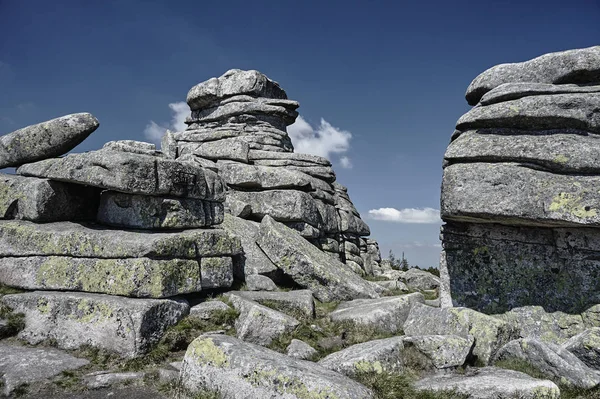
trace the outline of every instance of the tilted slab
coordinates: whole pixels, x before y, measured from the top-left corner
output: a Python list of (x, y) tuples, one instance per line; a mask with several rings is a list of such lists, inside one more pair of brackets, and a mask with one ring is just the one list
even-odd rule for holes
[(303, 173), (283, 168), (249, 165), (238, 163), (229, 163), (220, 168), (219, 174), (229, 186), (238, 187), (246, 189), (282, 189), (291, 188), (306, 191), (311, 190), (311, 177)]
[(0, 257), (13, 256), (48, 256), (52, 255), (97, 258), (137, 258), (141, 257), (194, 259), (205, 256), (229, 256), (241, 254), (242, 250), (240, 240), (221, 229), (199, 229), (168, 233), (133, 230), (117, 230), (101, 228), (97, 225), (62, 222), (39, 224), (23, 221), (0, 221)]
[(466, 93), (466, 99), (470, 105), (475, 105), (485, 93), (502, 84), (514, 82), (528, 82), (562, 84), (571, 83), (589, 83), (600, 82), (600, 46), (570, 50), (546, 54), (525, 62), (501, 64), (488, 69), (475, 78), (469, 86)]
[(296, 101), (286, 100), (275, 100), (263, 98), (252, 98), (249, 102), (246, 98), (242, 101), (237, 101), (217, 104), (210, 108), (205, 108), (192, 111), (191, 117), (187, 118), (185, 123), (203, 123), (226, 120), (232, 117), (243, 115), (264, 114), (280, 118), (286, 125), (292, 124), (298, 115), (297, 109), (299, 105)]
[(585, 135), (559, 130), (538, 132), (509, 130), (502, 132), (497, 130), (489, 133), (483, 129), (464, 132), (449, 145), (444, 156), (445, 161), (450, 164), (459, 163), (487, 162), (491, 163), (502, 162), (527, 163), (538, 165), (543, 168), (565, 174), (600, 174), (600, 136), (591, 134)]
[(57, 346), (64, 349), (74, 349), (87, 345), (112, 351), (126, 357), (133, 357), (141, 355), (151, 350), (153, 345), (157, 343), (167, 327), (176, 323), (190, 312), (187, 302), (162, 299), (135, 299), (96, 294), (63, 292), (36, 291), (30, 293), (6, 295), (0, 300), (16, 312), (25, 314), (25, 329), (19, 333), (19, 337), (32, 344), (37, 344), (49, 339), (55, 340)]
[(56, 157), (68, 152), (79, 144), (98, 128), (99, 122), (94, 116), (88, 113), (78, 113), (64, 116), (44, 122), (26, 127), (0, 137), (0, 168), (15, 166), (48, 158)]
[(480, 100), (481, 105), (487, 105), (500, 102), (507, 101), (529, 96), (552, 94), (585, 93), (595, 93), (600, 92), (600, 85), (581, 86), (573, 84), (568, 84), (558, 85), (543, 83), (521, 82), (519, 83), (506, 83), (499, 86), (484, 95)]
[(215, 172), (204, 169), (192, 163), (186, 163), (166, 158), (105, 149), (96, 151), (78, 154), (70, 154), (62, 158), (49, 159), (21, 166), (17, 171), (18, 174), (74, 183), (134, 194), (140, 194), (160, 196), (171, 196), (195, 198), (216, 201), (223, 201), (225, 197), (225, 188), (222, 181)]
[(16, 175), (0, 174), (0, 219), (19, 219), (40, 222), (48, 222), (68, 220), (94, 220), (96, 212), (100, 193), (98, 189), (43, 179), (20, 176)]
[(48, 290), (77, 291), (135, 297), (163, 298), (182, 294), (199, 292), (203, 289), (231, 287), (233, 279), (233, 269), (231, 257), (203, 258), (199, 260), (185, 259), (160, 260), (145, 258), (106, 259), (94, 258), (77, 258), (65, 256), (31, 256), (29, 257), (0, 257), (0, 283), (10, 286), (30, 290)]
[(262, 221), (257, 242), (260, 247), (271, 260), (276, 265), (287, 275), (291, 277), (297, 284), (312, 291), (314, 296), (322, 302), (330, 302), (336, 300), (349, 300), (359, 298), (375, 298), (379, 297), (378, 291), (379, 287), (375, 284), (364, 280), (342, 263), (334, 259), (304, 239), (299, 233), (276, 221), (269, 216), (265, 216)]
[(367, 399), (374, 397), (373, 391), (347, 377), (308, 361), (298, 360), (271, 350), (224, 335), (209, 334), (201, 336), (191, 343), (184, 358), (180, 376), (183, 387), (193, 394), (206, 390), (218, 392), (224, 399), (245, 398), (282, 398), (293, 399), (314, 398)]
[(255, 161), (256, 160), (284, 160), (294, 161), (305, 162), (312, 165), (313, 164), (324, 166), (331, 166), (331, 162), (325, 158), (318, 156), (309, 154), (286, 152), (276, 152), (256, 150), (250, 150), (248, 154), (249, 160)]
[(491, 222), (495, 221), (507, 224), (531, 224), (553, 226), (600, 226), (600, 210), (597, 205), (600, 200), (600, 193), (594, 187), (600, 186), (600, 176), (589, 176), (559, 175), (513, 164), (498, 163), (494, 164), (477, 163), (451, 165), (444, 169), (441, 204), (441, 215), (444, 220), (453, 220)]
[(600, 134), (600, 93), (578, 94), (564, 94), (532, 96), (485, 106), (474, 107), (458, 120), (456, 128), (462, 131), (479, 128), (511, 128), (531, 130), (556, 129), (564, 128), (577, 129)]

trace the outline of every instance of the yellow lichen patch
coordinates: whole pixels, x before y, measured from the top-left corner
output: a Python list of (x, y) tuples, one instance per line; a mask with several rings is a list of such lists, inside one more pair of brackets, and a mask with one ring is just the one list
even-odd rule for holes
[(262, 370), (258, 369), (246, 378), (253, 386), (272, 386), (279, 394), (289, 394), (293, 395), (299, 399), (337, 399), (339, 396), (329, 388), (325, 387), (321, 388), (309, 389), (303, 381), (297, 378), (281, 374), (274, 370)]
[(225, 353), (220, 348), (216, 346), (211, 338), (200, 338), (193, 341), (188, 349), (188, 353), (185, 355), (190, 355), (194, 360), (199, 363), (221, 368), (229, 366), (229, 362)]
[(353, 364), (357, 372), (362, 373), (374, 372), (378, 374), (382, 374), (384, 370), (382, 365), (381, 362), (377, 361), (373, 362), (365, 361), (359, 361)]
[(566, 156), (562, 154), (558, 154), (553, 160), (553, 162), (561, 164), (564, 164), (568, 162), (569, 160), (570, 159)]
[(596, 209), (586, 206), (581, 205), (581, 198), (573, 194), (563, 192), (554, 197), (549, 207), (549, 210), (554, 212), (561, 211), (569, 213), (574, 216), (580, 218), (587, 218), (596, 217), (597, 213)]

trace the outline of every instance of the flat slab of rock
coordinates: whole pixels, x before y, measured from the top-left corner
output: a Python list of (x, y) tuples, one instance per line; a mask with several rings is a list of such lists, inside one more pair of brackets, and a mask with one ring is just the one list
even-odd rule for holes
[(478, 162), (495, 163), (499, 162), (512, 163), (528, 163), (559, 174), (600, 174), (600, 140), (593, 135), (587, 135), (580, 131), (558, 130), (527, 131), (508, 129), (481, 129), (465, 131), (449, 145), (444, 156), (445, 161), (451, 163), (471, 163)]
[(104, 191), (100, 198), (100, 204), (96, 220), (100, 223), (112, 226), (153, 230), (154, 229), (185, 229), (206, 227), (222, 223), (224, 216), (224, 208), (222, 203), (195, 199), (188, 199), (173, 197), (158, 197), (127, 194), (109, 191)]
[(292, 339), (290, 343), (286, 349), (286, 354), (291, 357), (302, 360), (309, 360), (318, 353), (315, 349), (306, 343), (300, 340), (296, 339)]
[(466, 93), (466, 99), (470, 105), (475, 105), (485, 93), (504, 83), (525, 82), (560, 84), (573, 83), (592, 83), (600, 81), (600, 46), (570, 50), (546, 54), (525, 62), (504, 64), (497, 65), (485, 71), (475, 78), (469, 86)]
[(600, 370), (600, 328), (596, 327), (593, 327), (582, 332), (574, 336), (564, 343), (562, 347), (575, 355), (589, 367), (595, 370)]
[(92, 115), (88, 113), (79, 113), (64, 116), (44, 122), (26, 127), (0, 137), (0, 168), (16, 166), (62, 155), (70, 151), (88, 137), (99, 125), (98, 120)]
[(416, 382), (413, 387), (420, 391), (455, 391), (461, 394), (467, 395), (469, 399), (496, 399), (502, 397), (518, 397), (524, 399), (560, 399), (560, 390), (552, 381), (535, 379), (524, 373), (492, 367), (474, 369), (469, 369), (463, 374), (447, 374), (431, 376)]
[(74, 370), (89, 364), (89, 360), (77, 358), (59, 350), (52, 348), (32, 348), (0, 342), (0, 380), (2, 387), (3, 394), (7, 396), (11, 394), (15, 389), (24, 384), (33, 384), (41, 382), (57, 375), (67, 370)]
[(221, 101), (226, 98), (242, 94), (254, 97), (262, 97), (278, 99), (287, 99), (285, 91), (280, 87), (278, 83), (270, 79), (259, 71), (253, 70), (230, 69), (218, 78), (212, 78), (191, 88), (187, 96), (187, 102), (191, 109), (194, 110), (208, 107)]
[(600, 176), (574, 175), (560, 175), (508, 163), (469, 163), (452, 165), (444, 169), (442, 188), (441, 211), (442, 218), (446, 220), (469, 221), (478, 220), (489, 221), (502, 221), (512, 224), (534, 223), (538, 225), (555, 226), (600, 226), (600, 209), (596, 206), (600, 196), (598, 192), (589, 188), (600, 184)]
[(129, 384), (133, 382), (140, 381), (145, 377), (146, 373), (142, 372), (121, 372), (119, 373), (103, 372), (89, 374), (83, 377), (83, 381), (88, 388), (93, 389), (105, 388), (119, 384)]
[(286, 274), (290, 276), (300, 286), (310, 289), (315, 297), (323, 302), (329, 302), (337, 300), (349, 300), (357, 298), (375, 298), (380, 297), (375, 288), (376, 284), (370, 283), (348, 269), (345, 265), (318, 249), (303, 238), (300, 234), (281, 223), (277, 222), (269, 216), (265, 216), (262, 221), (257, 242), (260, 247), (271, 260), (276, 265)]
[[(180, 259), (160, 260), (145, 258), (104, 259), (98, 258), (79, 258), (64, 256), (33, 256), (29, 257), (0, 257), (0, 283), (10, 286), (30, 290), (55, 290), (91, 292), (134, 297), (147, 297), (160, 298), (189, 293), (202, 291), (202, 277), (201, 268), (197, 260), (189, 259)], [(229, 281), (224, 284), (230, 285)]]
[(273, 398), (277, 397), (291, 399), (314, 398), (365, 399), (373, 398), (375, 394), (367, 388), (349, 378), (308, 361), (298, 360), (262, 347), (241, 341), (235, 338), (223, 335), (203, 335), (191, 343), (187, 350), (180, 376), (184, 388), (194, 393), (203, 389), (218, 392), (224, 399), (245, 398)]
[(179, 142), (177, 151), (181, 156), (185, 156), (189, 154), (212, 160), (229, 160), (247, 163), (248, 161), (248, 154), (250, 147), (248, 143), (242, 140), (236, 139), (226, 139), (222, 140), (200, 143)]
[(365, 373), (372, 372), (376, 373), (389, 372), (400, 372), (404, 369), (403, 344), (404, 336), (395, 337), (375, 340), (354, 345), (329, 355), (319, 361), (319, 365), (332, 370), (351, 377), (359, 373)]
[(114, 151), (106, 149), (78, 154), (70, 154), (62, 158), (47, 159), (21, 166), (17, 171), (18, 174), (85, 185), (132, 194), (141, 194), (159, 196), (170, 196), (196, 198), (211, 201), (223, 201), (225, 197), (225, 185), (215, 172), (200, 167), (190, 162), (181, 162), (171, 159), (119, 151)]
[(234, 308), (241, 313), (236, 321), (235, 326), (238, 338), (248, 342), (264, 346), (268, 346), (273, 340), (287, 333), (290, 333), (300, 324), (298, 320), (286, 314), (267, 307), (262, 305), (257, 302), (247, 299), (234, 292), (225, 294), (232, 304)]
[[(264, 160), (275, 160), (295, 162), (302, 162), (307, 164), (301, 164), (296, 166), (308, 166), (312, 165), (331, 166), (331, 162), (326, 158), (309, 154), (286, 152), (277, 152), (257, 150), (249, 150), (249, 160), (255, 161)], [(292, 163), (286, 164), (282, 164), (279, 166), (285, 166), (292, 165)]]
[(83, 345), (89, 345), (115, 352), (125, 357), (135, 357), (148, 352), (160, 339), (166, 328), (176, 323), (189, 313), (189, 306), (186, 302), (161, 299), (134, 299), (97, 294), (43, 291), (37, 291), (28, 293), (5, 295), (0, 300), (15, 312), (25, 314), (25, 329), (19, 333), (19, 337), (32, 344), (36, 344), (52, 338), (61, 349), (76, 349)]
[(524, 338), (509, 342), (500, 349), (496, 356), (496, 360), (511, 360), (515, 359), (527, 362), (547, 377), (559, 380), (566, 384), (580, 388), (589, 389), (596, 387), (600, 382), (600, 373), (590, 368), (573, 354), (557, 345), (549, 343), (547, 344), (531, 338)]
[(525, 306), (523, 307), (514, 308), (507, 312), (500, 315), (493, 315), (496, 317), (507, 322), (516, 329), (520, 331), (520, 338), (534, 338), (546, 343), (562, 344), (572, 337), (584, 331), (586, 329), (582, 316), (558, 311), (550, 313), (545, 311), (542, 306)]
[(247, 299), (255, 301), (262, 304), (271, 305), (275, 305), (281, 311), (297, 317), (301, 315), (308, 318), (314, 318), (315, 314), (315, 306), (313, 296), (311, 290), (292, 290), (294, 291), (278, 292), (250, 291), (236, 291), (235, 294)]
[(240, 241), (243, 248), (242, 262), (243, 276), (239, 276), (241, 280), (244, 276), (255, 274), (264, 274), (269, 275), (277, 271), (278, 269), (257, 244), (256, 239), (259, 233), (259, 223), (246, 220), (229, 214), (225, 214), (223, 223), (220, 225), (226, 232)]
[(570, 94), (542, 95), (522, 98), (484, 106), (474, 107), (459, 119), (456, 126), (458, 130), (463, 130), (482, 128), (510, 128), (532, 130), (557, 129), (576, 129), (600, 134), (600, 93), (576, 93)]
[(351, 301), (341, 303), (329, 316), (332, 321), (337, 322), (348, 322), (375, 327), (377, 329), (391, 333), (395, 333), (401, 330), (413, 306), (417, 303), (424, 303), (424, 296), (420, 293), (414, 293), (398, 296), (386, 297), (375, 299), (358, 299)]
[(506, 83), (499, 86), (486, 93), (480, 100), (481, 105), (487, 105), (521, 98), (529, 96), (555, 94), (586, 93), (595, 93), (600, 92), (600, 86), (596, 85), (587, 85), (581, 86), (574, 84), (565, 84), (557, 85), (545, 83), (518, 82), (516, 83)]
[(227, 311), (231, 309), (228, 305), (221, 301), (217, 300), (208, 300), (210, 301), (203, 302), (197, 305), (191, 307), (189, 315), (191, 317), (197, 317), (204, 320), (209, 320), (215, 313), (220, 312)]
[(277, 287), (275, 283), (269, 278), (265, 276), (257, 274), (251, 274), (245, 276), (245, 280), (246, 288), (250, 291), (276, 291)]
[(43, 179), (20, 176), (16, 175), (0, 174), (0, 219), (19, 219), (37, 222), (51, 222), (68, 220), (72, 221), (83, 220), (94, 220), (98, 204), (100, 193), (98, 189)]
[(484, 364), (488, 364), (493, 357), (503, 345), (518, 337), (518, 331), (508, 323), (467, 308), (436, 308), (421, 304), (414, 304), (403, 327), (404, 333), (408, 336), (441, 335), (454, 335), (469, 339), (473, 336), (475, 343), (472, 353)]
[(440, 278), (426, 271), (416, 268), (412, 268), (403, 273), (401, 278), (406, 284), (409, 287), (415, 289), (424, 291), (427, 290), (434, 290), (440, 287)]
[(157, 259), (164, 258), (195, 259), (199, 257), (230, 256), (242, 253), (240, 240), (219, 229), (198, 229), (175, 232), (147, 232), (105, 229), (98, 229), (97, 225), (62, 222), (39, 224), (23, 221), (0, 221), (0, 257), (21, 256), (62, 256), (100, 258), (128, 258), (149, 257)]
[(219, 171), (219, 174), (229, 186), (238, 187), (248, 189), (287, 189), (292, 188), (306, 191), (310, 190), (312, 178), (305, 174), (300, 172), (276, 167), (248, 165), (239, 163), (232, 163), (224, 165)]
[(135, 153), (139, 154), (157, 156), (162, 156), (161, 152), (156, 150), (156, 145), (153, 143), (144, 142), (132, 140), (119, 140), (117, 141), (110, 141), (104, 144), (102, 148), (111, 150), (115, 151), (119, 151)]

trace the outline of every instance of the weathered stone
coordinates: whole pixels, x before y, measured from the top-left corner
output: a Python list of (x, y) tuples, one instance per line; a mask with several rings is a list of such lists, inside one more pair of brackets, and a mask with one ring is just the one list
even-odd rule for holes
[(550, 312), (559, 310), (567, 313), (576, 314), (600, 302), (600, 263), (597, 255), (600, 239), (600, 234), (597, 229), (583, 228), (552, 228), (533, 226), (507, 226), (495, 224), (479, 224), (448, 222), (443, 228), (442, 234), (451, 286), (453, 302), (457, 306), (465, 306), (487, 313), (498, 314), (515, 307), (529, 305), (540, 305)]
[(362, 236), (366, 236), (370, 235), (370, 230), (368, 225), (359, 217), (350, 212), (340, 209), (339, 208), (338, 212), (340, 219), (340, 230), (345, 233), (349, 233), (356, 234)]
[(161, 150), (165, 157), (170, 159), (174, 159), (178, 158), (178, 153), (177, 142), (175, 138), (175, 133), (167, 129), (164, 134), (161, 140)]
[(190, 308), (189, 317), (196, 317), (205, 320), (209, 320), (213, 317), (215, 313), (220, 312), (227, 311), (231, 309), (228, 305), (221, 301), (217, 300), (209, 300), (201, 303)]
[(100, 193), (97, 189), (43, 179), (26, 177), (16, 175), (0, 174), (0, 219), (22, 219), (41, 223), (66, 220), (94, 220), (97, 209)]
[(127, 372), (113, 373), (106, 371), (102, 371), (89, 374), (83, 377), (83, 381), (86, 386), (91, 389), (96, 389), (110, 387), (119, 384), (130, 384), (137, 381), (140, 382), (145, 377), (146, 373), (142, 372)]
[(403, 292), (408, 292), (409, 288), (403, 282), (396, 280), (389, 280), (387, 281), (375, 281), (375, 283), (386, 289), (391, 290), (393, 290)]
[(464, 365), (475, 341), (472, 336), (464, 337), (453, 335), (424, 335), (422, 336), (408, 336), (403, 339), (405, 350), (412, 348), (425, 357), (425, 362), (413, 358), (412, 362), (418, 362), (422, 369), (431, 368), (442, 369), (458, 367)]
[(248, 189), (281, 189), (290, 188), (299, 189), (304, 191), (310, 189), (310, 177), (300, 172), (293, 171), (282, 168), (249, 165), (237, 163), (230, 163), (221, 168), (219, 173), (228, 185)]
[(291, 357), (296, 359), (305, 360), (309, 360), (319, 353), (316, 350), (306, 343), (300, 340), (296, 339), (292, 339), (290, 343), (286, 349), (286, 354)]
[(434, 335), (454, 335), (468, 339), (471, 335), (475, 340), (475, 345), (472, 353), (482, 364), (488, 364), (500, 347), (517, 337), (518, 333), (507, 323), (490, 316), (465, 308), (436, 308), (425, 305), (415, 304), (412, 308), (403, 326), (404, 334), (411, 336)]
[(176, 159), (180, 162), (189, 162), (197, 165), (203, 168), (216, 172), (219, 170), (219, 166), (217, 162), (213, 160), (207, 159), (191, 153), (186, 154), (181, 156)]
[(464, 131), (469, 129), (486, 128), (510, 128), (532, 130), (557, 129), (577, 129), (600, 134), (600, 93), (588, 93), (582, 94), (569, 94), (543, 95), (522, 98), (484, 106), (474, 107), (457, 121), (456, 129)]
[(26, 127), (0, 137), (0, 168), (15, 166), (63, 155), (78, 145), (97, 129), (99, 122), (94, 116), (88, 113), (78, 113), (64, 116), (34, 125)]
[(350, 322), (356, 324), (369, 326), (385, 332), (394, 333), (401, 331), (404, 324), (413, 306), (417, 303), (424, 303), (423, 295), (419, 293), (412, 293), (412, 294), (374, 299), (359, 299), (341, 303), (329, 316), (332, 321), (337, 322)]
[(473, 80), (466, 92), (466, 99), (470, 105), (475, 105), (485, 93), (505, 83), (525, 82), (558, 84), (577, 83), (592, 83), (600, 81), (600, 46), (570, 50), (546, 54), (525, 62), (497, 65), (483, 72)]
[(528, 363), (547, 377), (558, 379), (566, 384), (581, 388), (589, 389), (597, 386), (600, 382), (600, 373), (589, 368), (573, 354), (557, 345), (549, 343), (547, 344), (535, 339), (528, 338), (524, 338), (509, 342), (500, 349), (496, 356), (496, 361), (517, 359)]
[(335, 173), (331, 167), (321, 166), (309, 166), (311, 167), (288, 165), (290, 166), (286, 166), (287, 169), (305, 173), (306, 174), (330, 183), (334, 182), (336, 179)]
[(600, 92), (600, 86), (596, 85), (587, 85), (581, 86), (574, 84), (567, 84), (557, 85), (545, 83), (521, 82), (515, 83), (505, 83), (496, 87), (484, 95), (480, 101), (480, 105), (487, 105), (510, 100), (518, 99), (523, 97), (540, 95), (557, 94), (582, 93), (595, 93)]
[(247, 163), (248, 161), (248, 156), (249, 146), (247, 142), (236, 139), (227, 139), (213, 142), (195, 143), (180, 142), (178, 145), (178, 154), (184, 156), (188, 154), (192, 154), (204, 158), (216, 160), (219, 159), (224, 159)]
[(330, 302), (336, 300), (347, 300), (357, 298), (375, 298), (379, 296), (372, 283), (366, 281), (347, 269), (341, 262), (337, 262), (301, 237), (298, 233), (282, 224), (277, 222), (269, 216), (265, 216), (262, 221), (257, 242), (260, 247), (265, 253), (284, 273), (288, 275), (300, 286), (310, 289), (315, 297), (323, 302)]
[(562, 347), (572, 353), (589, 367), (595, 370), (600, 370), (600, 328), (595, 327), (586, 330), (572, 337), (562, 345)]
[(147, 297), (160, 298), (201, 291), (202, 286), (201, 270), (198, 261), (191, 259), (178, 259), (160, 260), (145, 258), (104, 259), (98, 258), (79, 258), (64, 256), (32, 256), (28, 257), (0, 257), (0, 283), (10, 286), (31, 290), (54, 290), (91, 292), (134, 297)]
[(257, 274), (252, 274), (250, 275), (246, 275), (245, 278), (246, 288), (250, 291), (276, 291), (277, 287), (273, 281), (269, 278), (265, 276)]
[(104, 144), (102, 148), (114, 151), (119, 151), (128, 152), (146, 155), (157, 156), (162, 156), (161, 152), (156, 150), (156, 145), (152, 143), (143, 142), (132, 140), (120, 140), (116, 141), (110, 141)]
[(62, 158), (48, 159), (21, 166), (16, 172), (22, 175), (38, 177), (80, 184), (133, 194), (185, 197), (203, 199), (211, 201), (223, 201), (225, 197), (225, 185), (216, 173), (197, 166), (189, 162), (185, 163), (170, 159), (132, 153), (108, 150), (100, 150), (78, 154), (70, 154)]
[(320, 226), (321, 230), (326, 234), (333, 234), (341, 232), (341, 222), (340, 217), (335, 207), (332, 205), (327, 204), (321, 201), (316, 200), (315, 202), (322, 222)]
[(161, 299), (132, 299), (98, 294), (38, 291), (29, 293), (5, 295), (0, 300), (15, 312), (24, 313), (26, 327), (17, 335), (31, 344), (37, 344), (48, 339), (54, 340), (59, 348), (76, 349), (83, 345), (88, 345), (112, 351), (126, 357), (133, 357), (141, 355), (151, 350), (153, 345), (159, 341), (166, 328), (176, 323), (189, 312), (189, 306), (186, 302)]
[(513, 224), (528, 222), (547, 226), (568, 225), (600, 226), (600, 213), (595, 205), (599, 200), (600, 194), (588, 188), (600, 184), (600, 176), (583, 176), (559, 175), (533, 169), (515, 164), (503, 164), (470, 163), (451, 165), (445, 169), (442, 186), (441, 215), (444, 220), (471, 221), (475, 220), (488, 221), (500, 221)]
[(404, 337), (399, 336), (385, 339), (380, 339), (354, 345), (329, 355), (319, 361), (319, 365), (332, 370), (351, 377), (359, 373), (372, 372), (376, 373), (389, 372), (399, 372), (403, 370), (404, 366), (403, 351), (404, 347), (403, 343)]
[(292, 291), (273, 292), (255, 291), (239, 291), (234, 294), (242, 297), (268, 306), (275, 305), (279, 311), (283, 312), (298, 318), (303, 317), (310, 318), (314, 318), (315, 314), (315, 305), (311, 290), (294, 290)]
[(234, 279), (234, 271), (232, 257), (204, 257), (200, 259), (200, 268), (202, 289), (225, 288), (231, 287)]
[(243, 272), (239, 279), (255, 274), (264, 274), (269, 275), (279, 270), (265, 254), (257, 244), (256, 239), (259, 233), (259, 223), (248, 221), (225, 213), (224, 221), (221, 226), (224, 230), (234, 237), (238, 237), (243, 247), (243, 254), (241, 257)]
[(68, 354), (53, 348), (35, 348), (25, 347), (3, 342), (0, 342), (0, 374), (0, 379), (2, 390), (4, 395), (9, 396), (18, 387), (25, 384), (34, 384), (42, 382), (65, 371), (77, 369), (89, 364), (89, 360), (77, 358)]
[(280, 88), (279, 84), (258, 71), (254, 70), (248, 70), (230, 69), (218, 78), (212, 78), (193, 87), (188, 93), (187, 98), (187, 102), (192, 110), (205, 108), (221, 101), (226, 98), (242, 94), (248, 95), (254, 97), (262, 97), (278, 99), (287, 99), (285, 91)]
[(250, 161), (265, 160), (275, 160), (288, 161), (291, 163), (283, 163), (279, 166), (288, 166), (293, 165), (293, 162), (301, 162), (309, 164), (309, 165), (300, 164), (295, 166), (308, 166), (314, 164), (324, 166), (331, 166), (331, 162), (325, 158), (309, 154), (285, 152), (277, 152), (254, 150), (250, 150), (248, 156)]
[(563, 174), (583, 174), (600, 173), (600, 154), (600, 139), (592, 135), (585, 135), (586, 132), (561, 130), (529, 131), (506, 129), (481, 129), (474, 131), (468, 131), (463, 133), (448, 146), (444, 158), (449, 164), (460, 163), (486, 162), (488, 163), (507, 162), (521, 163), (535, 165), (542, 169)]
[(401, 277), (409, 288), (420, 290), (430, 290), (439, 288), (440, 284), (440, 279), (436, 276), (426, 271), (415, 268), (411, 268), (402, 274), (402, 277)]
[(340, 399), (367, 399), (375, 397), (371, 391), (359, 383), (311, 362), (299, 360), (270, 350), (223, 335), (203, 335), (192, 342), (186, 353), (180, 377), (183, 387), (193, 394), (202, 390), (216, 391), (225, 399), (260, 398), (278, 397), (293, 399), (325, 397)]
[(97, 219), (100, 223), (108, 225), (144, 229), (180, 229), (204, 227), (219, 224), (223, 221), (224, 213), (223, 203), (191, 199), (160, 197), (127, 194), (109, 191), (104, 191), (101, 196)]
[(236, 200), (249, 205), (252, 211), (250, 218), (261, 220), (266, 214), (278, 221), (286, 222), (303, 221), (317, 227), (321, 223), (321, 218), (315, 202), (309, 194), (305, 192), (294, 190), (271, 190), (260, 192), (250, 192), (234, 191), (229, 193), (228, 196)]
[(437, 392), (452, 391), (465, 395), (470, 399), (492, 399), (517, 397), (521, 399), (560, 399), (560, 390), (551, 380), (539, 380), (521, 372), (493, 367), (467, 369), (466, 373), (456, 374), (444, 374), (429, 376), (417, 381), (413, 386), (419, 391), (432, 391)]
[[(208, 108), (193, 110), (190, 118), (186, 119), (186, 123), (191, 124), (196, 123), (205, 124), (210, 122), (225, 121), (233, 117), (249, 115), (266, 115), (276, 117), (280, 119), (287, 125), (292, 124), (298, 115), (296, 110), (299, 105), (296, 101), (261, 98), (254, 98), (247, 96), (237, 96)], [(264, 147), (272, 147), (275, 152), (279, 146), (269, 146), (265, 145)], [(263, 149), (260, 145), (255, 148)]]
[(239, 239), (220, 229), (197, 229), (178, 232), (142, 233), (135, 231), (104, 229), (98, 229), (97, 226), (66, 222), (39, 224), (23, 221), (0, 221), (0, 257), (21, 256), (64, 256), (113, 259), (118, 258), (139, 258), (137, 257), (196, 259), (203, 256), (229, 256), (241, 254), (242, 248)]
[(230, 292), (225, 295), (230, 301), (235, 309), (239, 311), (240, 315), (236, 321), (235, 327), (238, 338), (248, 342), (264, 346), (268, 346), (274, 339), (278, 338), (284, 334), (292, 332), (300, 323), (295, 318), (262, 305), (257, 302), (245, 298), (234, 292)]
[(600, 304), (592, 306), (584, 311), (581, 315), (586, 328), (600, 327)]
[(573, 315), (558, 311), (551, 313), (547, 313), (542, 306), (526, 306), (511, 309), (509, 312), (494, 316), (509, 323), (515, 329), (520, 331), (520, 338), (534, 338), (546, 343), (562, 344), (570, 338), (584, 331), (585, 327), (581, 315)]

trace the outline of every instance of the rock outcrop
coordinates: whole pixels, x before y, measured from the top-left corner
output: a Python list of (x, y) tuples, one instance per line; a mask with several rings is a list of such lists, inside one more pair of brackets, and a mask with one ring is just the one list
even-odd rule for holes
[(550, 311), (577, 313), (600, 301), (599, 226), (597, 186), (600, 178), (599, 160), (600, 106), (600, 46), (549, 54), (522, 63), (498, 65), (479, 75), (468, 88), (467, 97), (469, 103), (476, 106), (460, 118), (445, 155), (441, 202), (443, 253), (442, 258), (448, 272), (454, 305), (470, 307), (488, 313), (500, 313), (520, 306), (539, 305)]

